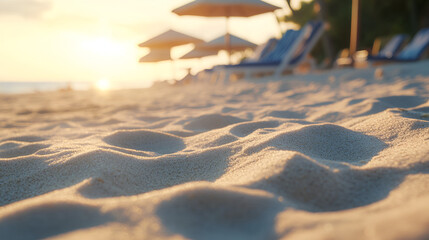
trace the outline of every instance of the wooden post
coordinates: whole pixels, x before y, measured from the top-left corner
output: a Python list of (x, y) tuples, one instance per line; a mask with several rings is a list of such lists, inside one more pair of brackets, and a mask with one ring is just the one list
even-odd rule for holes
[(226, 19), (226, 32), (225, 39), (226, 49), (228, 54), (228, 58), (229, 60), (228, 64), (231, 64), (231, 36), (229, 30), (229, 16), (227, 16)]
[(359, 26), (359, 22), (360, 0), (352, 0), (352, 12), (351, 27), (350, 46), (350, 56), (354, 56), (352, 55), (355, 54), (358, 48), (358, 44)]
[(175, 64), (175, 60), (171, 58), (170, 62), (171, 66), (172, 81), (173, 80), (174, 82), (176, 79), (176, 75)]

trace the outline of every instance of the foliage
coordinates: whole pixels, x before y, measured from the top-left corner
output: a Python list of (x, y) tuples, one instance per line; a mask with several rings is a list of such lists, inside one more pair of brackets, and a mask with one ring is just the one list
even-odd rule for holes
[[(371, 48), (375, 38), (390, 36), (401, 33), (405, 33), (411, 36), (415, 34), (418, 30), (424, 27), (429, 27), (429, 0), (361, 0), (359, 49), (367, 49)], [(310, 20), (318, 19), (319, 15), (314, 11), (316, 2), (324, 1), (326, 7), (323, 11), (326, 19), (324, 19), (329, 25), (328, 34), (331, 40), (335, 53), (349, 46), (351, 14), (351, 4), (352, 0), (317, 0), (309, 2), (301, 2), (301, 9), (295, 9), (292, 14), (284, 17), (284, 21), (289, 22), (293, 22), (302, 26)]]

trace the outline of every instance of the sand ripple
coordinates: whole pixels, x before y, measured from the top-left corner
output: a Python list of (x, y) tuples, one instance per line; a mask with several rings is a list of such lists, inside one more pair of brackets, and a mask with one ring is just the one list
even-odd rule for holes
[(137, 131), (119, 131), (115, 133), (104, 138), (104, 141), (112, 145), (124, 148), (145, 151), (155, 152), (161, 154), (165, 154), (177, 152), (185, 148), (185, 146), (181, 138), (168, 134), (159, 132), (143, 130)]
[(427, 239), (429, 235), (429, 192), (429, 73), (426, 62), (402, 65), (384, 66), (384, 80), (374, 80), (374, 69), (351, 70), (343, 69), (311, 75), (290, 76), (277, 80), (240, 81), (227, 86), (200, 84), (139, 90), (129, 90), (106, 92), (57, 92), (22, 95), (0, 96), (0, 239), (308, 239)]
[(351, 163), (359, 162), (361, 160), (369, 160), (387, 146), (384, 143), (377, 139), (336, 125), (328, 124), (324, 124), (322, 125), (315, 125), (304, 127), (298, 130), (293, 131), (280, 134), (265, 142), (256, 146), (246, 149), (247, 153), (257, 152), (269, 146), (275, 147), (279, 149), (297, 151), (305, 154), (311, 157), (337, 161), (341, 161)]

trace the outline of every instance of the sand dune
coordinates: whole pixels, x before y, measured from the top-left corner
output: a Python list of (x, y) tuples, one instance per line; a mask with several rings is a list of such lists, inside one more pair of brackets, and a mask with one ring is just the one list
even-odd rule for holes
[(238, 82), (224, 86), (200, 84), (189, 86), (155, 87), (151, 89), (104, 92), (56, 92), (0, 96), (0, 206), (0, 237), (8, 239), (313, 239), (429, 239), (429, 75), (428, 62), (383, 66), (383, 79), (374, 77), (375, 69), (350, 70), (345, 69), (310, 75), (287, 76), (283, 79), (264, 79)]

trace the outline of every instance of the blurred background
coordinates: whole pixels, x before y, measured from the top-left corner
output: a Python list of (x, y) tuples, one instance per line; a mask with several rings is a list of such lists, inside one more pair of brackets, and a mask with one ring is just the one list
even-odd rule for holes
[[(106, 89), (148, 87), (155, 81), (182, 77), (187, 74), (187, 69), (191, 68), (194, 73), (214, 65), (228, 62), (225, 52), (199, 60), (181, 60), (175, 62), (176, 76), (172, 76), (171, 65), (167, 62), (138, 64), (138, 59), (149, 51), (136, 46), (141, 42), (170, 28), (208, 41), (225, 33), (225, 18), (180, 17), (172, 13), (171, 10), (189, 2), (189, 0), (126, 0), (122, 1), (104, 0), (0, 0), (0, 92), (22, 92), (50, 90), (61, 88), (85, 89), (94, 88)], [(299, 28), (312, 19), (322, 19), (328, 23), (328, 30), (323, 39), (314, 50), (313, 54), (318, 62), (330, 66), (340, 50), (348, 47), (350, 39), (351, 0), (266, 0), (266, 2), (281, 7), (274, 14), (269, 13), (247, 18), (233, 18), (230, 22), (230, 33), (260, 45), (272, 37), (278, 37), (289, 28)], [(429, 26), (429, 0), (361, 0), (361, 16), (359, 49), (370, 49), (376, 37), (388, 37), (398, 33), (406, 33), (412, 36), (421, 28)], [(173, 48), (171, 58), (176, 59), (192, 49), (192, 44)], [(232, 56), (235, 62), (239, 61), (242, 55)]]

